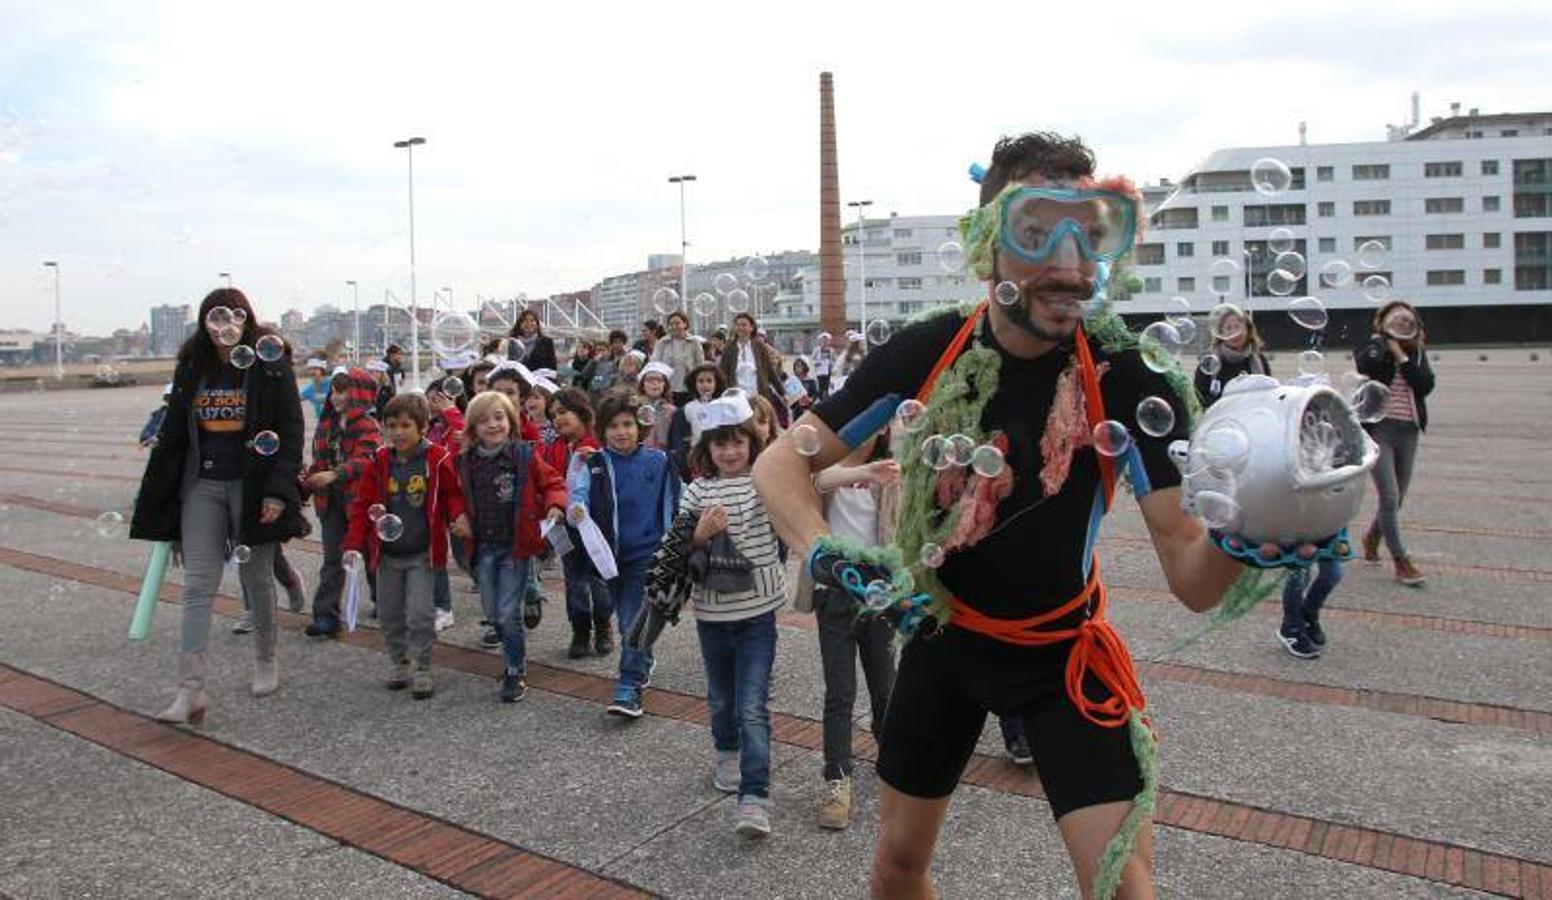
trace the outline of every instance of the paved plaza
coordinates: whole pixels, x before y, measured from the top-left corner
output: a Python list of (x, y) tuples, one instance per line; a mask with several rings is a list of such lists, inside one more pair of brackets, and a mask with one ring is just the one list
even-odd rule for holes
[[(811, 616), (783, 612), (772, 693), (774, 836), (749, 844), (731, 833), (732, 799), (713, 789), (704, 682), (693, 626), (666, 633), (641, 721), (605, 717), (614, 659), (569, 660), (562, 604), (553, 601), (530, 643), (530, 695), (516, 706), (496, 702), (497, 655), (479, 648), (477, 597), (454, 575), (457, 626), (440, 636), (437, 697), (422, 703), (380, 687), (385, 664), (373, 622), (339, 642), (309, 642), (301, 616), (282, 612), (281, 692), (259, 701), (248, 696), (253, 638), (231, 634), (238, 586), (228, 575), (209, 651), (211, 712), (203, 730), (185, 731), (149, 720), (170, 699), (180, 572), (173, 570), (146, 643), (124, 637), (149, 545), (98, 535), (92, 520), (105, 509), (129, 512), (145, 458), (134, 442), (158, 387), (0, 395), (0, 895), (18, 898), (519, 896), (862, 897), (875, 831), (877, 783), (870, 764), (859, 765), (854, 827), (842, 833), (820, 832), (813, 817), (820, 794), (820, 662)], [(1294, 660), (1276, 643), (1276, 603), (1170, 657), (1162, 650), (1203, 621), (1170, 600), (1132, 500), (1107, 522), (1101, 548), (1116, 624), (1132, 645), (1162, 747), (1155, 883), (1165, 897), (1552, 897), (1552, 557), (1552, 353), (1497, 349), (1443, 352), (1403, 529), (1430, 583), (1421, 591), (1397, 585), (1386, 565), (1351, 564), (1324, 617), (1331, 644), (1318, 661)], [(1069, 866), (1036, 777), (1006, 762), (993, 723), (956, 796), (934, 866), (938, 887), (948, 897), (1074, 897)], [(321, 553), (317, 542), (297, 540), (285, 552), (313, 585)], [(858, 750), (871, 760), (874, 745), (859, 729)]]

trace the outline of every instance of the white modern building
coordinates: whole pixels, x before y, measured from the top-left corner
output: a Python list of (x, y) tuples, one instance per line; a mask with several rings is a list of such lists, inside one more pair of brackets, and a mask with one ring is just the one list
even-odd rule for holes
[(176, 305), (164, 304), (152, 308), (149, 315), (150, 341), (150, 351), (153, 355), (168, 356), (176, 354), (187, 336), (191, 331), (191, 306), (187, 304)]
[[(1288, 301), (1268, 290), (1267, 278), (1277, 254), (1267, 247), (1277, 228), (1288, 229), (1295, 250), (1306, 257), (1308, 275), (1299, 281), (1293, 296), (1318, 295), (1332, 311), (1375, 306), (1360, 284), (1368, 274), (1381, 274), (1391, 283), (1391, 294), (1428, 309), (1492, 308), (1499, 321), (1543, 320), (1552, 297), (1552, 113), (1482, 115), (1475, 111), (1392, 129), (1392, 140), (1361, 143), (1235, 148), (1213, 151), (1178, 181), (1146, 188), (1150, 223), (1134, 257), (1134, 272), (1142, 287), (1122, 309), (1128, 313), (1162, 313), (1169, 298), (1182, 295), (1203, 311), (1220, 297), (1247, 304), (1253, 311), (1281, 309)], [(1287, 189), (1268, 196), (1252, 187), (1251, 169), (1262, 158), (1285, 163), (1291, 175)], [(1337, 258), (1351, 263), (1357, 277), (1340, 287), (1322, 283), (1321, 268)], [(1248, 277), (1220, 274), (1222, 258), (1248, 263)], [(1357, 248), (1374, 241), (1384, 250), (1366, 261), (1358, 259)]]

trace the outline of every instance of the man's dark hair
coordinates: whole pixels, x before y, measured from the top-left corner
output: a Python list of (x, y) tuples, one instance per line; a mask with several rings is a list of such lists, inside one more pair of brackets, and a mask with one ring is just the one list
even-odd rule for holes
[(980, 188), (980, 205), (996, 197), (1009, 182), (1021, 180), (1034, 173), (1052, 179), (1075, 179), (1093, 176), (1095, 164), (1093, 153), (1079, 137), (1064, 137), (1053, 132), (1030, 132), (1014, 137), (1003, 136), (995, 145), (991, 161)]
[(385, 423), (390, 419), (402, 417), (413, 420), (423, 434), (429, 425), (429, 407), (424, 397), (417, 393), (407, 392), (395, 395), (384, 407), (382, 419)]
[(624, 343), (628, 343), (629, 337), (627, 333), (622, 330), (617, 329), (609, 331), (608, 340), (611, 344), (617, 342)]

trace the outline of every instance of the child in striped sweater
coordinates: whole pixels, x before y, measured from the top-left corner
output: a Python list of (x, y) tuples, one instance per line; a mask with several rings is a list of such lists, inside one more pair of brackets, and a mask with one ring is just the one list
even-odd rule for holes
[[(738, 396), (721, 398), (703, 407), (701, 436), (692, 453), (692, 468), (706, 474), (687, 486), (680, 505), (680, 515), (694, 515), (698, 521), (691, 541), (695, 549), (714, 547), (712, 539), (725, 531), (734, 550), (750, 564), (746, 588), (721, 592), (698, 582), (690, 591), (708, 684), (708, 702), (716, 754), (715, 787), (738, 796), (734, 830), (747, 838), (761, 838), (770, 834), (770, 720), (767, 704), (777, 636), (776, 612), (786, 598), (785, 570), (780, 560), (778, 539), (752, 479), (752, 463), (765, 444), (754, 423), (754, 414), (748, 400)], [(713, 553), (710, 568), (718, 568), (717, 553)]]

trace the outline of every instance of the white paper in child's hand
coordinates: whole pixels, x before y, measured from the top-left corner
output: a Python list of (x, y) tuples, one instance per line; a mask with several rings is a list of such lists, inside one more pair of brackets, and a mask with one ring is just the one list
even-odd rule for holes
[(572, 550), (572, 545), (566, 529), (553, 519), (546, 518), (540, 521), (541, 536), (550, 544), (557, 556), (563, 556)]

